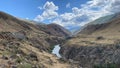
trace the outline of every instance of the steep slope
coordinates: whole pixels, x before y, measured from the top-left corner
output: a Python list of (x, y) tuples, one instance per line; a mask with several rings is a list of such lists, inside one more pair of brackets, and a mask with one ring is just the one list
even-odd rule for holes
[[(60, 42), (64, 40), (65, 38), (66, 37), (70, 35), (70, 32), (68, 31), (61, 26), (52, 24), (50, 25), (41, 24), (39, 23), (40, 24), (31, 23), (31, 22), (18, 19), (10, 15), (3, 12), (0, 12), (0, 31), (3, 32), (19, 33), (21, 33), (25, 35), (29, 38), (33, 38), (29, 40), (34, 41), (34, 38), (38, 39), (42, 41), (42, 40), (45, 41), (46, 44), (42, 44), (41, 42), (41, 45), (47, 45), (45, 46), (49, 45), (47, 44), (52, 45), (48, 43), (47, 42), (47, 41), (51, 41), (53, 46), (54, 44), (58, 44), (58, 42)], [(64, 31), (66, 30), (66, 32)]]
[[(116, 18), (118, 13), (116, 14), (109, 15), (107, 16), (101, 17), (97, 19), (96, 20), (84, 25), (85, 26), (81, 26), (81, 29), (79, 26), (79, 29), (74, 32), (74, 35), (78, 34), (79, 32), (83, 33), (84, 33), (89, 31), (83, 30), (86, 26), (88, 29), (93, 27), (94, 29), (94, 26), (91, 26), (91, 27), (87, 25), (94, 25), (106, 23)], [(89, 33), (91, 33), (90, 31)], [(82, 29), (82, 32), (81, 31)], [(94, 30), (93, 29), (93, 31), (94, 31)]]
[(47, 33), (55, 36), (64, 37), (65, 38), (70, 36), (71, 34), (72, 33), (68, 31), (68, 30), (57, 24), (51, 23), (53, 24), (43, 25), (42, 26), (38, 24), (39, 28), (43, 31)]
[[(61, 34), (61, 36), (50, 34), (46, 32), (45, 31), (49, 30), (47, 29), (41, 30), (40, 28), (44, 27), (42, 24), (41, 27), (36, 24), (32, 23), (31, 22), (22, 20), (12, 16), (3, 12), (0, 12), (0, 68), (33, 68), (70, 68), (71, 65), (66, 62), (66, 63), (63, 62), (59, 60), (56, 56), (49, 53), (51, 50), (51, 46), (58, 44), (59, 44), (65, 40), (66, 33)], [(57, 29), (59, 29), (59, 27), (55, 27)], [(56, 29), (56, 33), (58, 32)], [(51, 27), (52, 28), (54, 29), (54, 27)]]
[[(82, 34), (86, 33), (84, 34), (95, 33), (93, 32), (97, 31), (100, 32), (98, 30), (104, 29), (102, 30), (106, 29), (104, 28), (110, 29), (114, 28), (112, 29), (114, 30), (118, 27), (114, 27), (115, 26), (117, 26), (118, 20), (119, 22), (120, 14), (120, 13), (115, 13), (117, 14), (114, 14), (106, 16), (100, 18), (95, 20), (95, 21), (89, 23), (84, 26), (83, 31), (82, 29), (80, 33), (84, 33)], [(111, 25), (110, 27), (108, 26)], [(116, 23), (113, 23), (114, 22)], [(119, 25), (118, 26), (119, 28)], [(109, 27), (110, 28), (108, 28), (108, 27)], [(119, 30), (119, 29), (118, 28), (118, 30)], [(112, 26), (113, 26), (113, 27), (112, 27)]]
[[(120, 66), (119, 67), (120, 61), (120, 57), (119, 59), (120, 55), (119, 56), (120, 52), (120, 44), (119, 46), (120, 42), (120, 14), (116, 13), (114, 17), (110, 18), (110, 21), (109, 19), (108, 21), (109, 18), (106, 18), (106, 22), (105, 19), (104, 17), (103, 17), (99, 19), (97, 19), (97, 20), (86, 25), (85, 26), (78, 34), (71, 39), (66, 42), (62, 47), (61, 52), (62, 56), (66, 59), (71, 59), (78, 62), (78, 64), (84, 68), (105, 68), (103, 67), (111, 68), (111, 67), (113, 68), (119, 68)], [(110, 17), (111, 16), (106, 16), (106, 17)], [(113, 65), (115, 67), (112, 67)], [(110, 67), (108, 66), (112, 66)]]

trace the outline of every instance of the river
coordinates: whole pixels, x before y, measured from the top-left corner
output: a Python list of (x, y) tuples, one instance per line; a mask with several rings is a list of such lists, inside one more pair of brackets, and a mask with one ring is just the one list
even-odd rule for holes
[(54, 54), (58, 57), (61, 58), (61, 56), (59, 52), (61, 47), (60, 47), (59, 43), (58, 45), (55, 45), (52, 51), (52, 54)]

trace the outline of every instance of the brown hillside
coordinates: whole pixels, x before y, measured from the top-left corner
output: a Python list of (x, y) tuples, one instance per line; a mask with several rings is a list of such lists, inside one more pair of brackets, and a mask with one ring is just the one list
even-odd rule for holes
[[(66, 63), (60, 60), (54, 55), (50, 54), (51, 50), (51, 49), (54, 45), (59, 44), (65, 40), (65, 37), (67, 33), (61, 30), (61, 34), (60, 35), (56, 32), (60, 32), (56, 30), (53, 31), (53, 33), (57, 33), (58, 34), (52, 34), (45, 32), (49, 30), (50, 29), (46, 29), (42, 28), (45, 26), (41, 25), (38, 28), (38, 24), (30, 23), (29, 21), (25, 21), (12, 16), (3, 12), (0, 12), (0, 68), (70, 68), (71, 65), (66, 62)], [(56, 29), (64, 28), (60, 26), (60, 28), (59, 27), (55, 27)], [(54, 26), (49, 28), (54, 29)]]

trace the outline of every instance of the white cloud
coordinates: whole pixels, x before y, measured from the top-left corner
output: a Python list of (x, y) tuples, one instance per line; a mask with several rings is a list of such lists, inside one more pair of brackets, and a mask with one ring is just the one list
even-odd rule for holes
[(57, 15), (58, 17), (58, 13), (54, 11), (50, 10), (46, 10), (48, 11), (44, 11), (42, 15), (43, 18), (47, 19), (51, 19), (56, 17)]
[(61, 16), (53, 21), (54, 22), (55, 22), (59, 24), (61, 24), (66, 27), (71, 25), (74, 26), (78, 25), (83, 26), (83, 25), (92, 21), (102, 16), (108, 15), (113, 13), (120, 12), (119, 7), (120, 9), (120, 0), (91, 0), (90, 2), (89, 0), (86, 4), (82, 4), (80, 9), (79, 7), (74, 7), (72, 8), (72, 12), (70, 13), (65, 13), (61, 15), (59, 15)]
[(40, 5), (38, 8), (38, 9), (42, 10), (43, 9)]
[(66, 8), (70, 8), (70, 3), (67, 3), (66, 6)]
[(58, 13), (56, 11), (58, 10), (58, 6), (57, 6), (52, 2), (47, 1), (43, 7), (39, 7), (40, 9), (43, 8), (43, 10), (44, 10), (42, 14), (37, 16), (34, 20), (37, 21), (43, 21), (47, 19), (51, 19), (56, 17), (57, 15), (58, 17)]
[(44, 20), (42, 16), (40, 15), (39, 15), (33, 20), (37, 21), (41, 21), (40, 22)]
[(43, 7), (43, 9), (48, 10), (53, 10), (51, 11), (58, 10), (58, 6), (57, 6), (52, 2), (47, 1)]
[[(76, 25), (79, 26), (83, 26), (83, 25), (92, 21), (102, 16), (108, 15), (113, 13), (120, 12), (119, 7), (120, 9), (120, 0), (91, 0), (89, 1), (84, 4), (83, 4), (79, 7), (74, 7), (70, 10), (72, 10), (72, 12), (66, 13), (66, 12), (62, 14), (57, 15), (59, 14), (56, 12), (59, 8), (58, 9), (58, 5), (57, 7), (53, 2), (46, 2), (44, 6), (43, 5), (44, 12), (40, 15), (38, 15), (35, 19), (39, 21), (43, 21), (47, 19), (52, 19), (54, 20), (52, 22), (59, 24), (65, 27), (76, 26)], [(70, 7), (70, 3), (69, 2), (66, 6), (66, 8), (69, 8)], [(56, 18), (54, 19), (52, 18)]]

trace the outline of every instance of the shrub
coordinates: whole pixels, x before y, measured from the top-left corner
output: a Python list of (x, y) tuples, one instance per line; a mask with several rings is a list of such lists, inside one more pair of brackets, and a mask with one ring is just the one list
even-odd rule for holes
[(25, 59), (21, 58), (17, 58), (16, 61), (18, 63), (20, 63)]
[(24, 63), (26, 64), (22, 64), (17, 67), (19, 68), (32, 68), (32, 65), (28, 63)]
[(60, 58), (59, 61), (63, 63), (66, 63), (66, 60), (62, 58)]
[(92, 68), (118, 68), (118, 65), (117, 64), (109, 63), (107, 64), (94, 65), (94, 67)]
[(105, 38), (103, 36), (99, 36), (95, 39), (97, 40), (101, 40)]
[(55, 46), (53, 44), (51, 47), (50, 45), (49, 53), (52, 53), (52, 49), (53, 50)]

